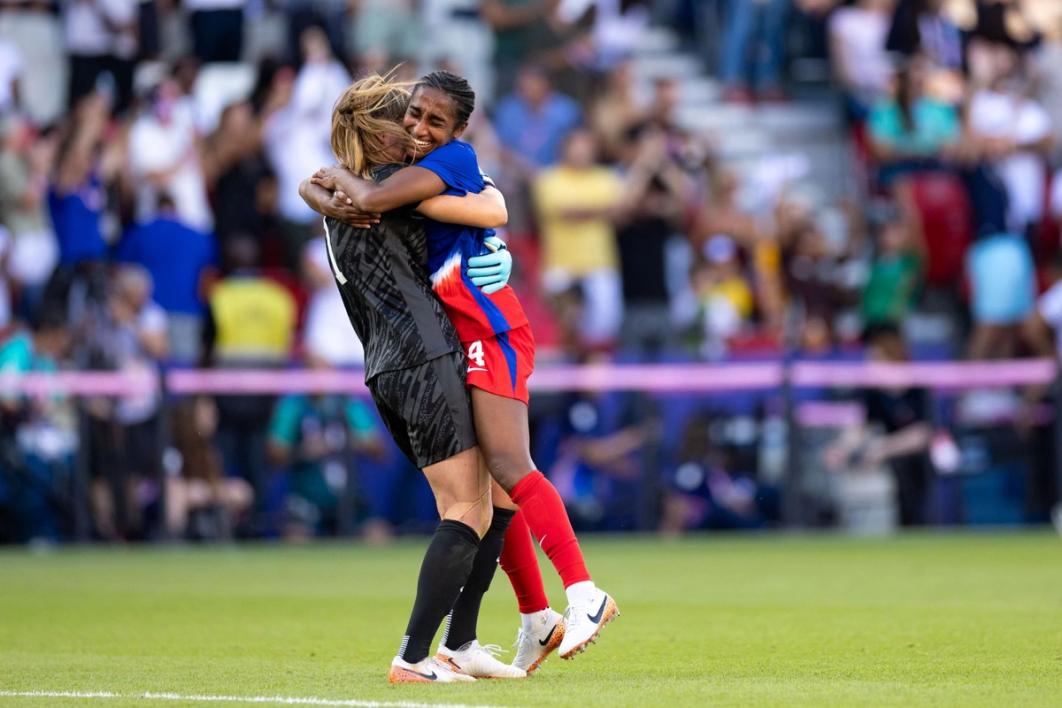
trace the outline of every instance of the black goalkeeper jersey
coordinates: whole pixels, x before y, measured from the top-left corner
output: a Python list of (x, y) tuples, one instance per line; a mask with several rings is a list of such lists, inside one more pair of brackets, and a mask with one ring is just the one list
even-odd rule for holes
[[(379, 224), (369, 229), (357, 229), (331, 218), (325, 218), (327, 244), (330, 261), (351, 323), (365, 350), (365, 378), (367, 382), (380, 373), (413, 367), (449, 353), (462, 351), (457, 335), (440, 302), (433, 294), (427, 270), (427, 245), (423, 221), (410, 206), (384, 213)], [(388, 165), (374, 171), (374, 180), (381, 181), (399, 169), (402, 165)]]

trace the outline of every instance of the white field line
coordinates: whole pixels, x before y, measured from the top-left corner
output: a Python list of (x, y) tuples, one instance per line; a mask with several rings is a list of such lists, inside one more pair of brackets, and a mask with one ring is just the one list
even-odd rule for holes
[(360, 708), (497, 708), (490, 706), (475, 706), (463, 704), (440, 704), (401, 701), (373, 701), (353, 699), (330, 699), (314, 697), (258, 696), (204, 695), (152, 692), (123, 694), (103, 691), (22, 691), (0, 690), (0, 698), (60, 698), (83, 699), (126, 699), (152, 701), (210, 702), (347, 707)]

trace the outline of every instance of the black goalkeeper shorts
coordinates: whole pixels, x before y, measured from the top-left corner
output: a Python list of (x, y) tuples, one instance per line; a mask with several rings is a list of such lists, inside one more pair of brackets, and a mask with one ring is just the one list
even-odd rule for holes
[(466, 362), (463, 352), (453, 352), (417, 366), (393, 371), (382, 372), (368, 382), (369, 389), (385, 424), (398, 446), (411, 462), (420, 469), (442, 461), (476, 445), (476, 440), (470, 398), (465, 382)]

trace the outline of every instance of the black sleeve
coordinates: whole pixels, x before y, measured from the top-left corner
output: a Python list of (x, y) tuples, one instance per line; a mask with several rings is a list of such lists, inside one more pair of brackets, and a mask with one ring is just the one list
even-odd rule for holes
[(886, 50), (907, 56), (916, 53), (920, 47), (920, 31), (918, 17), (920, 3), (915, 0), (901, 0), (894, 12), (892, 23), (886, 41)]
[(205, 314), (203, 320), (203, 326), (201, 332), (201, 345), (200, 349), (201, 353), (200, 366), (204, 368), (208, 368), (212, 366), (214, 355), (214, 349), (217, 335), (216, 322), (213, 315), (212, 308), (208, 305), (205, 309)]

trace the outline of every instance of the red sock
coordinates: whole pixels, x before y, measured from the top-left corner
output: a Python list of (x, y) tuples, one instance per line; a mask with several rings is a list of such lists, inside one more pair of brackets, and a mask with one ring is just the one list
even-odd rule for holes
[(522, 512), (518, 511), (512, 519), (505, 535), (500, 560), (501, 568), (507, 575), (513, 587), (521, 614), (528, 614), (546, 609), (549, 605), (543, 584), (537, 557), (530, 531), (525, 520)]
[(553, 485), (538, 471), (532, 471), (515, 485), (510, 492), (510, 497), (519, 507), (528, 526), (561, 577), (565, 588), (577, 582), (591, 580), (561, 497)]

